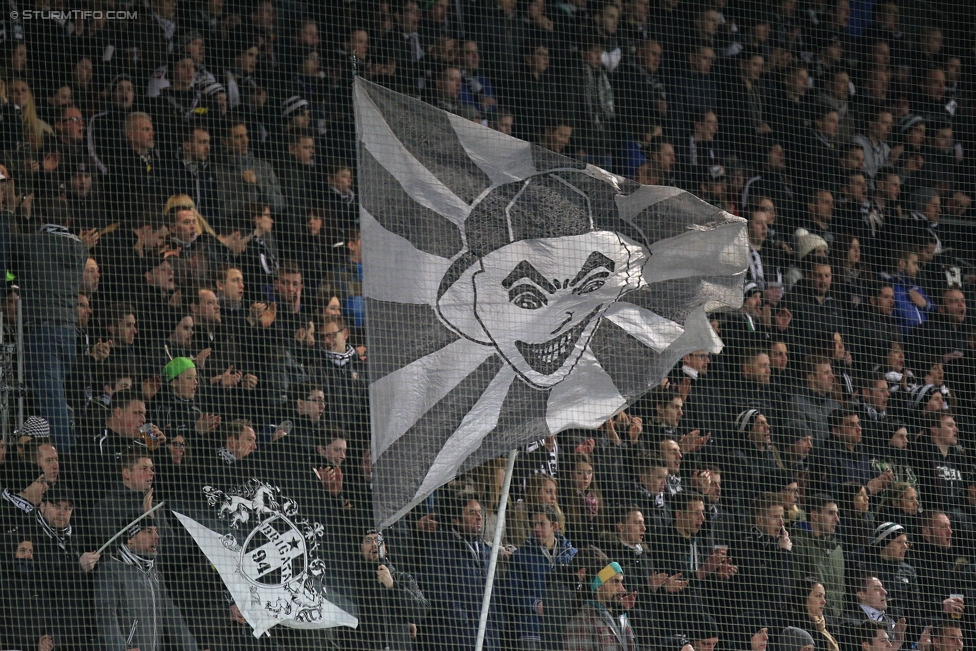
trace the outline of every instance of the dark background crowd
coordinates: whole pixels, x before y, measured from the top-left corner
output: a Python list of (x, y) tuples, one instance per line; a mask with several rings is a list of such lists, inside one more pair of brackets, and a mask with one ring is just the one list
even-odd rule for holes
[[(457, 478), (385, 532), (372, 531), (366, 309), (363, 297), (352, 80), (358, 75), (500, 132), (644, 183), (679, 187), (748, 221), (749, 263), (742, 309), (713, 315), (724, 351), (688, 353), (667, 380), (595, 431), (568, 430), (521, 450), (514, 476), (486, 636), (488, 649), (747, 651), (960, 651), (976, 626), (976, 470), (969, 450), (976, 432), (976, 332), (967, 313), (976, 280), (973, 229), (976, 32), (966, 3), (879, 0), (394, 0), (153, 0), (133, 2), (7, 2), (0, 18), (0, 270), (7, 270), (2, 325), (9, 343), (22, 313), (29, 416), (0, 447), (0, 649), (472, 649), (477, 631), (505, 469), (503, 458)], [(269, 637), (254, 639), (238, 605), (169, 510), (199, 498), (204, 486), (265, 500), (254, 479), (274, 487), (320, 524), (328, 573), (360, 610), (357, 630), (273, 629)]]

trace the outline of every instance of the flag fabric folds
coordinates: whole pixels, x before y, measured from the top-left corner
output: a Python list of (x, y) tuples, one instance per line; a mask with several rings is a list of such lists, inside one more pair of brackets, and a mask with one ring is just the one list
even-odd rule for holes
[(259, 637), (277, 624), (300, 629), (318, 629), (339, 626), (357, 627), (356, 609), (332, 583), (330, 565), (335, 560), (324, 544), (326, 530), (322, 524), (303, 516), (301, 506), (274, 485), (255, 479), (242, 486), (225, 491), (209, 486), (201, 487), (202, 508), (172, 511), (215, 568), (255, 636)]
[(741, 305), (743, 277), (748, 262), (745, 222), (678, 189), (640, 185), (503, 134), (358, 78), (353, 89), (357, 126), (372, 439), (374, 516), (378, 526), (388, 526), (457, 474), (519, 446), (570, 428), (595, 428), (660, 381), (684, 354), (703, 349), (718, 352), (722, 345), (710, 326), (705, 312)]

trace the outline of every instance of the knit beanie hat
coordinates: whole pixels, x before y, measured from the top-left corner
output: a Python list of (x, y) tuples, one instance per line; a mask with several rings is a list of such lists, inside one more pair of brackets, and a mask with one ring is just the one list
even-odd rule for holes
[(163, 370), (163, 380), (168, 383), (172, 381), (187, 370), (192, 368), (196, 368), (194, 362), (190, 359), (186, 357), (176, 357), (166, 364)]
[(904, 527), (898, 524), (891, 522), (885, 522), (878, 526), (874, 533), (874, 537), (872, 541), (872, 545), (879, 546), (883, 546), (900, 535), (905, 532)]
[(815, 642), (810, 633), (802, 629), (795, 627), (786, 627), (778, 637), (778, 642), (777, 646), (780, 651), (799, 651), (804, 647), (812, 645), (815, 647)]
[(760, 415), (760, 410), (756, 408), (749, 408), (739, 413), (735, 420), (735, 427), (737, 432), (747, 432), (751, 427), (757, 416)]
[(32, 438), (48, 438), (50, 435), (50, 429), (48, 421), (38, 416), (29, 416), (18, 430), (18, 436), (26, 436)]

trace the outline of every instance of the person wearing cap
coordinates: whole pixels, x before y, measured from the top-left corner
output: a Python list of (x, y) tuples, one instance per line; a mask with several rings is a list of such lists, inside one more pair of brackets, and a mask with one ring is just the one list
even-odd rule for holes
[(53, 623), (51, 632), (57, 645), (68, 648), (85, 645), (84, 635), (91, 621), (91, 606), (92, 574), (102, 555), (95, 551), (81, 552), (78, 541), (85, 538), (83, 529), (72, 523), (75, 501), (72, 495), (62, 489), (55, 487), (46, 492), (39, 506), (33, 513), (33, 526), (24, 529), (34, 544), (35, 571), (43, 593), (49, 596), (50, 601), (46, 607), (58, 615)]
[(259, 49), (255, 37), (250, 30), (244, 29), (234, 34), (233, 38), (225, 40), (226, 52), (231, 62), (230, 66), (224, 70), (222, 82), (227, 92), (228, 107), (234, 111), (247, 102), (249, 95), (257, 90), (258, 86), (254, 76), (258, 65)]
[(198, 382), (196, 365), (190, 358), (177, 357), (166, 364), (162, 372), (162, 380), (169, 388), (170, 395), (168, 403), (160, 406), (154, 416), (154, 421), (171, 436), (182, 435), (187, 438), (197, 435), (206, 435), (216, 430), (221, 420), (219, 415), (204, 413), (196, 403)]
[(735, 209), (728, 201), (728, 177), (725, 167), (717, 163), (702, 166), (698, 171), (695, 195), (704, 201), (714, 206), (730, 212)]
[(287, 206), (275, 171), (268, 162), (254, 155), (249, 148), (250, 136), (247, 123), (239, 119), (229, 119), (221, 129), (219, 154), (216, 170), (218, 204), (221, 217), (225, 223), (242, 212), (246, 203), (262, 203), (270, 208), (272, 215), (282, 214)]
[(727, 442), (725, 448), (730, 454), (732, 462), (729, 466), (731, 478), (729, 492), (737, 501), (747, 501), (756, 498), (763, 490), (766, 477), (779, 474), (780, 470), (772, 443), (772, 428), (770, 422), (761, 410), (755, 407), (747, 407), (737, 414), (733, 423), (734, 431)]
[(619, 563), (611, 562), (595, 571), (590, 583), (591, 598), (587, 600), (566, 626), (564, 636), (564, 651), (636, 651), (637, 645), (634, 633), (629, 621), (627, 610), (628, 593), (624, 585), (624, 573)]
[(351, 578), (358, 610), (359, 625), (356, 629), (347, 631), (345, 636), (351, 648), (408, 651), (413, 649), (417, 626), (423, 622), (430, 605), (413, 576), (396, 568), (390, 559), (388, 545), (382, 534), (371, 528), (362, 538)]
[(95, 616), (100, 647), (112, 651), (139, 649), (143, 651), (157, 651), (163, 648), (164, 636), (169, 642), (169, 647), (183, 651), (198, 651), (199, 647), (182, 614), (170, 597), (162, 578), (155, 564), (161, 540), (159, 530), (151, 516), (130, 524), (141, 513), (137, 512), (125, 512), (115, 526), (115, 530), (124, 529), (119, 546), (97, 570), (94, 598)]
[(907, 633), (908, 639), (917, 639), (924, 627), (923, 601), (915, 568), (905, 560), (911, 546), (908, 533), (902, 525), (891, 522), (883, 522), (875, 529), (870, 548), (866, 550), (865, 567), (887, 587), (889, 605), (907, 619), (908, 626)]

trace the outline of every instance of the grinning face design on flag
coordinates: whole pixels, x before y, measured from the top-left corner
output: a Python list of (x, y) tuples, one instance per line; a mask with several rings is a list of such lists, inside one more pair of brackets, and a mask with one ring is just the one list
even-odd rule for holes
[(481, 269), (473, 275), (475, 316), (489, 339), (501, 355), (526, 382), (538, 388), (548, 388), (564, 380), (580, 359), (607, 308), (625, 293), (640, 286), (641, 264), (647, 258), (642, 248), (613, 232), (595, 231), (582, 235), (515, 242), (490, 253), (481, 260)]

